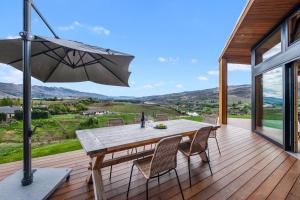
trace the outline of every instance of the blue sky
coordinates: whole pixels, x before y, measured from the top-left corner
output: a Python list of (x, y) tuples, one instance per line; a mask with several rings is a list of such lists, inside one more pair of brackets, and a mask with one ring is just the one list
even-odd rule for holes
[[(245, 0), (211, 0), (207, 1), (193, 0), (153, 0), (149, 1), (142, 0), (34, 0), (37, 6), (61, 38), (75, 40), (90, 44), (113, 49), (129, 53), (136, 57), (130, 66), (131, 76), (129, 82), (131, 87), (127, 88), (95, 84), (90, 82), (61, 84), (45, 84), (33, 78), (32, 84), (40, 85), (64, 87), (83, 91), (115, 96), (143, 96), (203, 89), (218, 86), (218, 58), (246, 2)], [(0, 1), (0, 38), (15, 38), (22, 29), (22, 4), (20, 0)], [(240, 66), (230, 65), (229, 70), (229, 85), (250, 83), (250, 68), (246, 66)], [(0, 82), (22, 83), (22, 73), (8, 66), (0, 65)], [(32, 18), (33, 34), (52, 36), (34, 13)]]

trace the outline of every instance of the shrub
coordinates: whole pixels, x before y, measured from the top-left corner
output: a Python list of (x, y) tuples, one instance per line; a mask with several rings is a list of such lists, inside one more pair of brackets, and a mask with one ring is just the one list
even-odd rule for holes
[(87, 110), (87, 108), (83, 103), (79, 103), (75, 105), (76, 111), (78, 112)]
[[(35, 109), (35, 110), (32, 111), (31, 116), (32, 119), (45, 119), (49, 118), (49, 113), (48, 111)], [(18, 120), (23, 120), (23, 111), (18, 110), (16, 111), (15, 112), (15, 119)]]
[(79, 129), (94, 128), (98, 127), (98, 125), (99, 123), (97, 118), (95, 117), (91, 117), (85, 120), (79, 124)]
[(48, 109), (51, 114), (63, 114), (68, 113), (70, 112), (70, 108), (66, 106), (63, 104), (51, 104)]
[(6, 114), (4, 113), (0, 113), (0, 120), (1, 122), (6, 121)]
[(15, 114), (14, 118), (17, 120), (22, 120), (23, 118), (23, 111), (19, 110), (17, 110), (13, 113)]
[(33, 110), (32, 113), (32, 119), (45, 119), (49, 118), (49, 113), (48, 111), (36, 109), (37, 110)]

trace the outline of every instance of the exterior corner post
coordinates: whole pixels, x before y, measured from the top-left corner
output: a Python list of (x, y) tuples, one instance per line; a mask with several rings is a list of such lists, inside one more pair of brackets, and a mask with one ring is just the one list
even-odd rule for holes
[(227, 61), (225, 58), (221, 58), (219, 61), (219, 116), (220, 124), (227, 124), (227, 120), (228, 102), (228, 72)]

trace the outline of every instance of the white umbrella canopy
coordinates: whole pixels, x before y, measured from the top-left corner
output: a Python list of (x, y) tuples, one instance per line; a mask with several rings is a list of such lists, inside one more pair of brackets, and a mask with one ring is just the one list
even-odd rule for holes
[[(44, 82), (76, 82), (89, 81), (101, 84), (120, 86), (129, 86), (128, 81), (130, 74), (128, 70), (130, 62), (133, 60), (134, 56), (124, 53), (108, 49), (93, 46), (74, 41), (40, 36), (34, 36), (32, 40), (32, 49), (31, 56), (32, 76)], [(22, 60), (22, 38), (18, 39), (10, 39), (0, 40), (0, 63), (4, 63), (12, 66), (19, 70), (23, 71)]]

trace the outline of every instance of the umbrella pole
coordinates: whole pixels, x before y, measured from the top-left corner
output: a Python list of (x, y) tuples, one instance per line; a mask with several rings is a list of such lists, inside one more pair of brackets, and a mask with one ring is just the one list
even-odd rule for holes
[(23, 93), (23, 175), (22, 184), (23, 186), (30, 185), (33, 180), (33, 176), (31, 162), (31, 137), (32, 133), (31, 128), (31, 65), (30, 61), (31, 51), (31, 6), (32, 0), (23, 0), (23, 31), (21, 35), (23, 39)]

